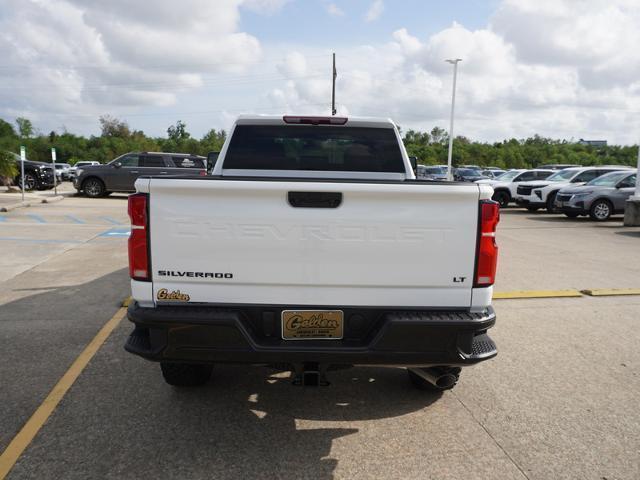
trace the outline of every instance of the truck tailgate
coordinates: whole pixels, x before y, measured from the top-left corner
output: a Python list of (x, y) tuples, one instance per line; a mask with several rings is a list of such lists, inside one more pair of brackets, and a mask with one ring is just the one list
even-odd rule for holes
[[(309, 306), (470, 307), (476, 251), (479, 191), (477, 184), (379, 183), (217, 179), (153, 179), (141, 180), (149, 183), (150, 247), (154, 298), (161, 304), (164, 290), (189, 296), (189, 303), (258, 304)], [(294, 208), (288, 201), (288, 192), (340, 192), (343, 200), (337, 208)]]

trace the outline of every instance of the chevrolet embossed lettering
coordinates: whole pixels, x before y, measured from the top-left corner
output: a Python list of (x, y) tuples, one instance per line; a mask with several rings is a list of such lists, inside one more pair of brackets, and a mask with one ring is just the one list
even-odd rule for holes
[(290, 310), (282, 312), (282, 335), (283, 339), (291, 340), (316, 339), (343, 339), (343, 312), (339, 310)]

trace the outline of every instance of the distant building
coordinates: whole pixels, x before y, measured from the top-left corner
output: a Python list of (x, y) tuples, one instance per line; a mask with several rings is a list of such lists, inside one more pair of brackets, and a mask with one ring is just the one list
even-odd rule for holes
[(582, 145), (590, 146), (595, 147), (606, 147), (607, 145), (607, 141), (605, 140), (588, 140), (580, 139), (578, 143)]

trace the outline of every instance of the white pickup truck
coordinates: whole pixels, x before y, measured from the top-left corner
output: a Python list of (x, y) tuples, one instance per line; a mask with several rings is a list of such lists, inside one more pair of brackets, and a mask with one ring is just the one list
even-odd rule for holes
[(496, 356), (496, 348), (486, 331), (496, 323), (491, 304), (497, 257), (495, 233), (500, 211), (488, 185), (416, 180), (396, 126), (389, 119), (320, 117), (242, 116), (236, 121), (210, 177), (143, 177), (136, 181), (137, 192), (129, 197), (129, 214), (132, 222), (129, 252), (132, 299), (127, 316), (136, 325), (125, 346), (129, 352), (160, 362), (164, 379), (173, 386), (203, 385), (210, 377), (213, 363), (233, 362), (270, 365), (291, 369), (296, 384), (326, 384), (327, 368), (349, 365), (405, 366), (413, 383), (419, 388), (442, 390), (455, 386), (461, 368)]

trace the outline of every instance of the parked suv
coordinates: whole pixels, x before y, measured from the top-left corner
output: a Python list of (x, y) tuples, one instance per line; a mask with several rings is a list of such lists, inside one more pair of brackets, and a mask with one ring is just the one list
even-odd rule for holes
[(72, 167), (67, 163), (59, 163), (55, 163), (56, 174), (58, 178), (60, 181), (69, 180), (69, 171)]
[(447, 180), (447, 167), (418, 165), (417, 168), (416, 177), (420, 179), (443, 181)]
[(558, 171), (542, 182), (528, 182), (520, 184), (518, 187), (515, 200), (518, 205), (526, 208), (531, 211), (541, 208), (546, 208), (548, 213), (557, 213), (555, 206), (555, 198), (560, 189), (575, 184), (575, 186), (582, 185), (609, 172), (623, 170), (628, 170), (628, 167), (622, 166), (600, 166), (598, 167), (586, 167), (568, 168)]
[(483, 175), (479, 167), (461, 167), (454, 169), (453, 174), (454, 180), (458, 181), (469, 182), (475, 182), (475, 181), (488, 178), (487, 176)]
[(77, 174), (78, 173), (76, 173), (79, 168), (83, 168), (88, 166), (101, 165), (100, 162), (96, 161), (77, 161), (74, 166), (70, 167), (69, 171), (68, 172), (69, 179), (72, 181), (76, 178)]
[(78, 168), (74, 182), (75, 188), (89, 197), (100, 197), (113, 192), (135, 192), (134, 184), (138, 177), (145, 175), (159, 175), (163, 176), (176, 175), (206, 175), (207, 161), (205, 157), (180, 153), (143, 152), (139, 153), (127, 153), (117, 158), (108, 164)]
[(580, 215), (589, 215), (593, 220), (600, 221), (607, 220), (611, 215), (624, 212), (626, 200), (634, 193), (636, 182), (636, 173), (632, 170), (612, 172), (599, 177), (582, 186), (562, 188), (555, 197), (555, 207), (571, 219)]
[[(54, 172), (52, 166), (48, 163), (25, 160), (24, 163), (24, 186), (26, 191), (37, 190), (45, 190), (53, 188), (56, 182)], [(12, 153), (17, 169), (18, 173), (13, 181), (14, 185), (22, 187), (21, 170), (21, 161), (20, 156)]]
[(495, 179), (491, 180), (480, 180), (476, 183), (491, 185), (494, 189), (493, 200), (499, 203), (502, 208), (507, 207), (516, 195), (516, 190), (521, 182), (525, 182), (535, 180), (542, 180), (550, 176), (554, 171), (550, 169), (540, 169), (524, 170), (521, 169), (517, 170), (512, 170), (507, 172)]

